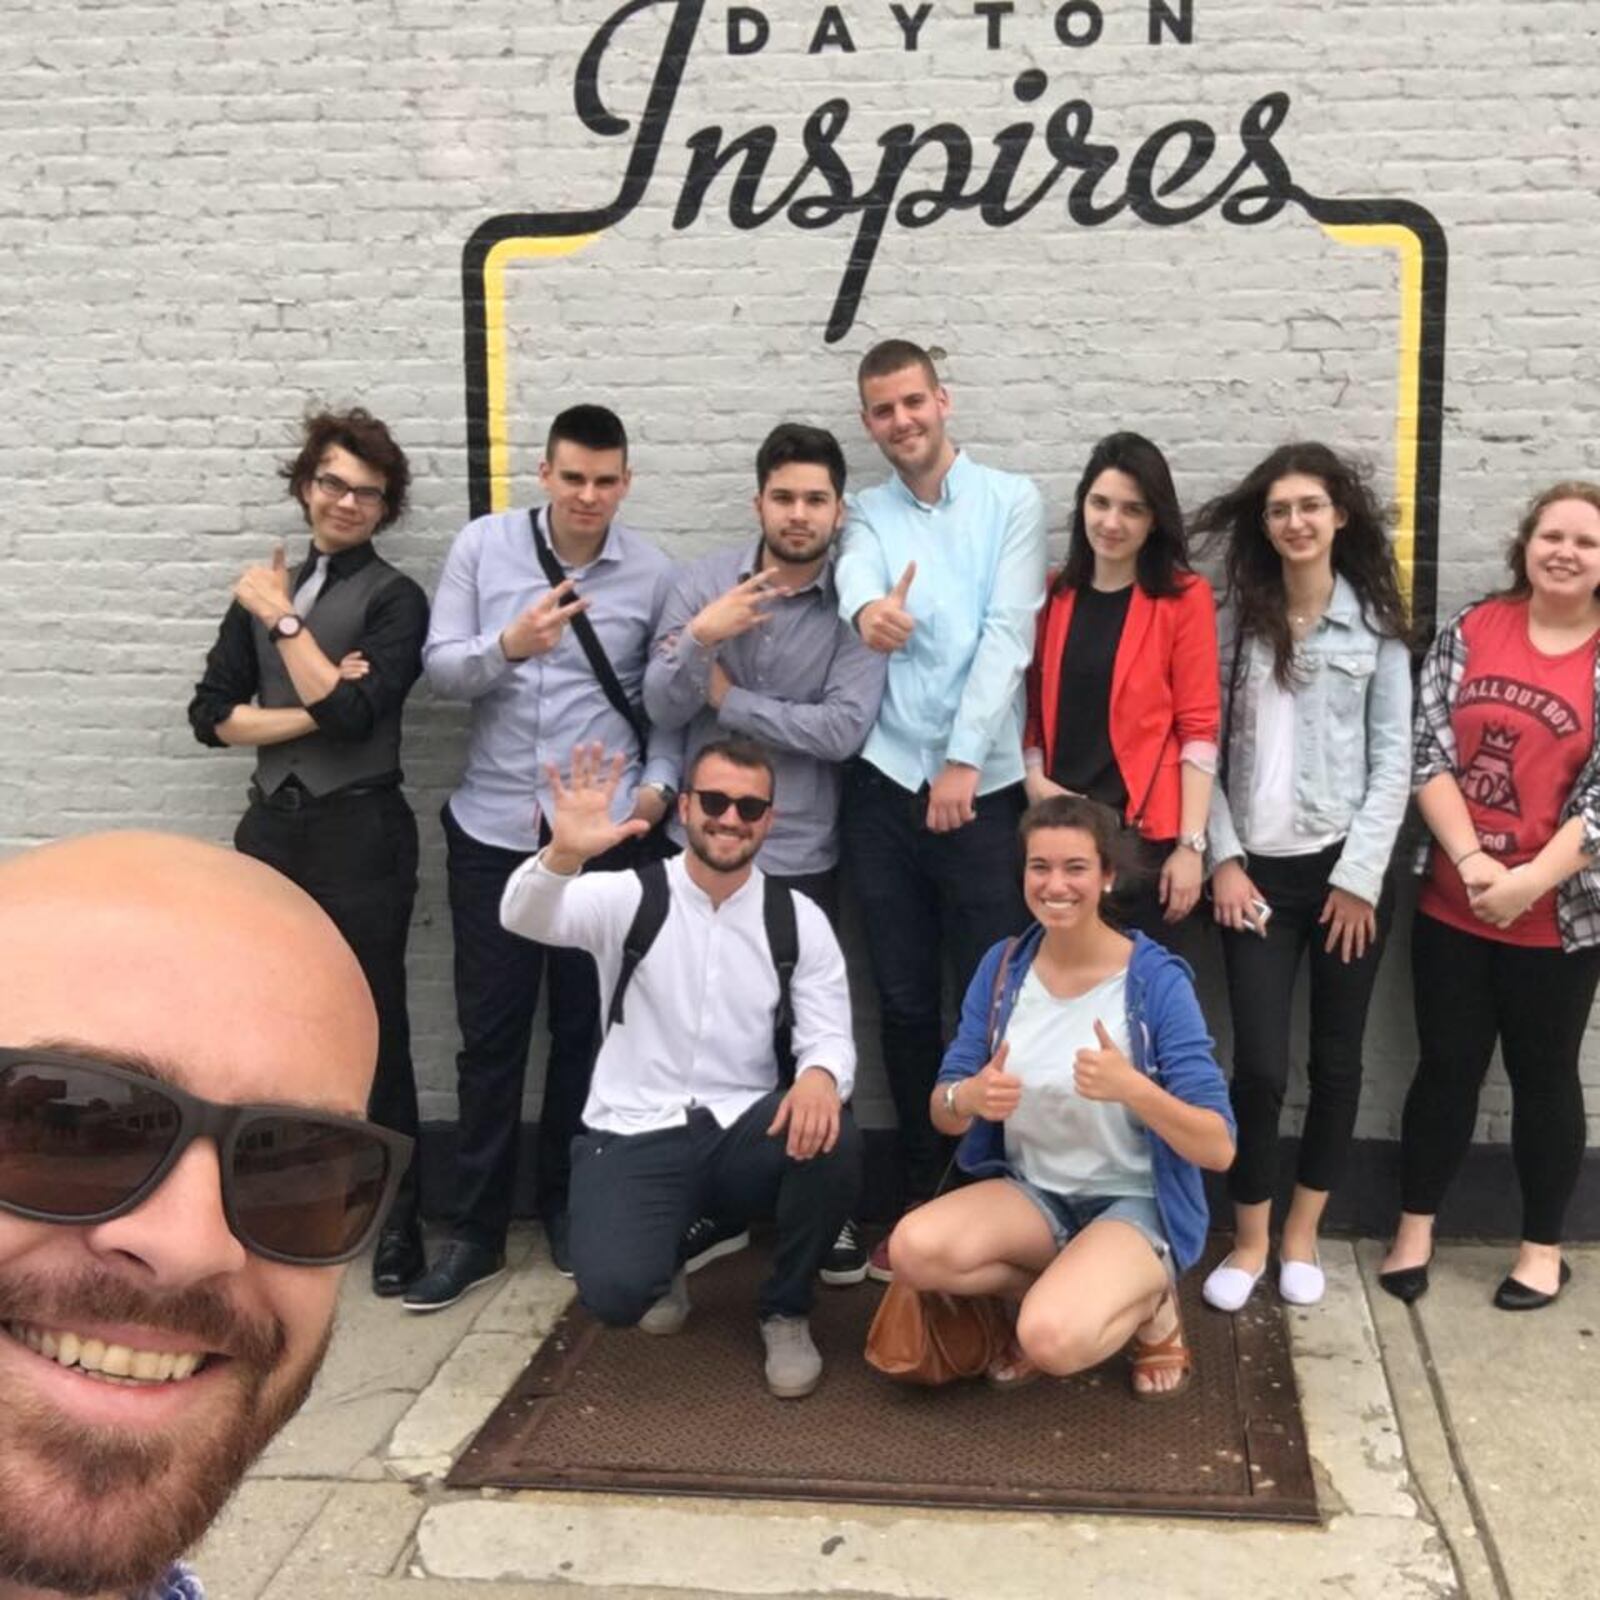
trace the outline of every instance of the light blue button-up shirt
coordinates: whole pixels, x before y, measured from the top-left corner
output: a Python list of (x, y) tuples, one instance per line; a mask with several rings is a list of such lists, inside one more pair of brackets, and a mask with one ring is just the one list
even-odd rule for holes
[[(502, 630), (550, 588), (535, 551), (527, 510), (484, 516), (466, 525), (451, 547), (438, 587), (423, 655), (425, 676), (437, 695), (472, 702), (473, 718), (465, 773), (449, 804), (458, 826), (478, 842), (530, 853), (539, 847), (539, 814), (549, 806), (546, 764), (566, 773), (575, 744), (597, 742), (627, 759), (611, 808), (616, 821), (627, 817), (642, 781), (678, 785), (683, 732), (652, 729), (646, 759), (641, 763), (634, 733), (606, 697), (571, 626), (565, 627), (553, 650), (521, 661), (508, 661), (499, 642)], [(650, 645), (674, 568), (668, 557), (633, 531), (613, 522), (600, 553), (585, 567), (562, 567), (589, 604), (587, 615), (628, 698), (638, 705)]]
[(893, 781), (914, 792), (934, 779), (947, 761), (978, 767), (980, 795), (1022, 780), (1023, 675), (1032, 655), (1036, 615), (1043, 600), (1046, 572), (1046, 536), (1043, 500), (1036, 486), (1024, 476), (982, 466), (958, 452), (934, 505), (921, 503), (897, 475), (852, 498), (836, 574), (841, 616), (851, 622), (863, 605), (885, 596), (911, 560), (918, 565), (906, 605), (916, 624), (908, 644), (890, 656), (887, 685), (877, 721), (864, 747), (864, 757)]

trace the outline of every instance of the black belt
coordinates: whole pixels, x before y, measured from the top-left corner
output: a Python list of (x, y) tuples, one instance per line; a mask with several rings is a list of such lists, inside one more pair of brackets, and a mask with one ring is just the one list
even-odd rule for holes
[(320, 796), (313, 794), (296, 780), (289, 779), (270, 795), (253, 779), (248, 790), (250, 802), (275, 811), (294, 812), (347, 799), (393, 792), (399, 788), (398, 782), (388, 782), (347, 786)]

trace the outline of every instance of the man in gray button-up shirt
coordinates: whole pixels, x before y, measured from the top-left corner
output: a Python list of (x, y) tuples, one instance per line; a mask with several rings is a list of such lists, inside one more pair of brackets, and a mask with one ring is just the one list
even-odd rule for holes
[[(578, 1129), (599, 1033), (599, 991), (593, 961), (585, 952), (542, 948), (501, 928), (499, 898), (512, 871), (549, 839), (547, 765), (564, 769), (575, 746), (597, 743), (627, 753), (613, 818), (660, 822), (678, 780), (681, 734), (651, 731), (641, 750), (636, 711), (626, 715), (611, 703), (572, 623), (584, 614), (633, 708), (672, 568), (668, 557), (614, 519), (629, 484), (626, 434), (620, 419), (603, 407), (580, 404), (561, 413), (552, 425), (539, 475), (549, 502), (535, 512), (510, 511), (475, 519), (456, 537), (442, 573), (423, 657), (427, 681), (438, 695), (472, 703), (471, 736), (464, 777), (443, 810), (455, 959), (456, 1004), (463, 1045), (458, 1060), (459, 1125), (450, 1242), (434, 1267), (405, 1297), (408, 1310), (437, 1310), (501, 1271), (517, 1163), (523, 1081), (541, 975), (547, 974), (551, 1040), (537, 1150), (536, 1197), (557, 1266), (566, 1271), (566, 1201), (570, 1141)], [(636, 851), (629, 846), (598, 866), (630, 867)], [(560, 568), (553, 584), (546, 563)]]
[(874, 723), (885, 680), (887, 658), (868, 648), (838, 615), (832, 573), (832, 547), (842, 520), (845, 465), (838, 442), (826, 430), (786, 422), (771, 432), (758, 453), (756, 510), (762, 539), (709, 554), (679, 573), (663, 608), (644, 684), (644, 702), (652, 723), (665, 730), (687, 726), (686, 763), (704, 745), (732, 733), (750, 736), (772, 750), (776, 772), (774, 822), (760, 855), (760, 868), (809, 894), (836, 921), (840, 764), (858, 751)]

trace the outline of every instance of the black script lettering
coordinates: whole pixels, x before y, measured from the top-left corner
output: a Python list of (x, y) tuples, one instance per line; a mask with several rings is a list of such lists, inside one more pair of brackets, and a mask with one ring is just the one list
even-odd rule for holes
[(808, 54), (818, 54), (831, 45), (847, 53), (854, 53), (856, 48), (843, 14), (837, 4), (824, 7), (808, 50)]
[[(1220, 195), (1215, 191), (1185, 206), (1171, 207), (1161, 205), (1157, 197), (1174, 193), (1204, 170), (1216, 148), (1216, 135), (1206, 123), (1191, 119), (1181, 119), (1153, 132), (1143, 143), (1131, 163), (1127, 188), (1130, 207), (1141, 220), (1162, 226), (1173, 225), (1200, 216), (1215, 205)], [(1156, 170), (1168, 145), (1182, 138), (1188, 143), (1174, 170), (1153, 187)]]
[[(979, 196), (979, 214), (986, 226), (1003, 227), (1026, 216), (1046, 197), (1062, 171), (1059, 162), (1027, 197), (1013, 206), (1007, 204), (1012, 183), (1037, 131), (1030, 122), (1018, 122), (1001, 129), (992, 139), (998, 153)], [(1025, 69), (1013, 82), (1013, 93), (1020, 102), (1029, 103), (1039, 98), (1048, 86), (1048, 78), (1041, 69)]]
[(913, 15), (908, 15), (904, 6), (899, 3), (892, 4), (890, 9), (900, 27), (904, 37), (904, 47), (907, 52), (916, 52), (919, 32), (934, 8), (931, 0), (925, 0)]
[[(1290, 199), (1303, 200), (1286, 164), (1271, 141), (1288, 116), (1291, 98), (1281, 91), (1264, 95), (1248, 108), (1241, 119), (1240, 133), (1245, 152), (1218, 191), (1230, 191), (1220, 210), (1224, 220), (1233, 225), (1254, 225), (1274, 218)], [(1234, 190), (1232, 186), (1254, 166), (1264, 181), (1250, 188)]]
[(762, 50), (770, 39), (770, 24), (764, 13), (757, 8), (746, 6), (730, 6), (727, 17), (727, 53), (731, 56), (755, 54)]
[(1045, 130), (1045, 143), (1058, 163), (1057, 174), (1068, 167), (1084, 169), (1068, 194), (1068, 213), (1076, 225), (1092, 227), (1106, 222), (1120, 213), (1126, 203), (1125, 197), (1119, 196), (1112, 204), (1096, 207), (1093, 195), (1100, 181), (1120, 159), (1114, 146), (1091, 143), (1088, 138), (1093, 119), (1093, 108), (1084, 100), (1071, 100), (1057, 108), (1048, 121)]
[(1104, 15), (1094, 0), (1067, 0), (1058, 8), (1055, 18), (1055, 31), (1061, 43), (1072, 48), (1084, 48), (1092, 45), (1100, 38), (1104, 25)]
[(1002, 45), (1002, 20), (1014, 11), (1015, 7), (1011, 0), (975, 0), (973, 7), (974, 15), (985, 19), (987, 26), (987, 48), (992, 51), (1000, 49)]
[(823, 103), (808, 118), (801, 134), (807, 158), (801, 175), (814, 172), (828, 184), (828, 196), (814, 196), (797, 200), (790, 206), (788, 216), (792, 226), (809, 230), (826, 228), (855, 210), (854, 185), (847, 165), (833, 145), (848, 121), (850, 103), (840, 97)]
[(1180, 0), (1180, 8), (1176, 15), (1166, 0), (1150, 0), (1148, 18), (1148, 43), (1153, 46), (1162, 44), (1164, 32), (1168, 32), (1181, 44), (1191, 44), (1193, 37), (1193, 0)]

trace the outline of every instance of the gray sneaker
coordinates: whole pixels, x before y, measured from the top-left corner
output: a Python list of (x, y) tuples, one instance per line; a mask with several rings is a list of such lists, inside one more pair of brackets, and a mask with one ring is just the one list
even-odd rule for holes
[(645, 1333), (658, 1336), (674, 1335), (682, 1329), (691, 1310), (685, 1270), (680, 1267), (674, 1275), (667, 1292), (654, 1303), (641, 1319), (638, 1326)]
[(769, 1391), (776, 1397), (787, 1399), (802, 1398), (811, 1394), (820, 1382), (823, 1369), (822, 1359), (812, 1339), (807, 1318), (776, 1315), (761, 1320), (760, 1327), (766, 1349), (765, 1376)]

